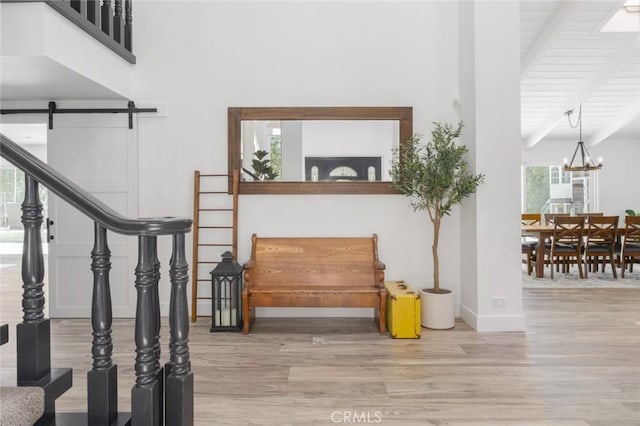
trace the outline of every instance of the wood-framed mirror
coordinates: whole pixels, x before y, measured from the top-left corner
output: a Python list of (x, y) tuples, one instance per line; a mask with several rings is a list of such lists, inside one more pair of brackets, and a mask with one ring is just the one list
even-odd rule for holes
[[(229, 176), (233, 175), (234, 168), (240, 170), (239, 194), (387, 194), (398, 193), (392, 188), (388, 171), (392, 160), (392, 150), (399, 147), (411, 138), (413, 132), (412, 107), (229, 107), (228, 112), (228, 160)], [(232, 192), (232, 182), (230, 178), (228, 191)]]

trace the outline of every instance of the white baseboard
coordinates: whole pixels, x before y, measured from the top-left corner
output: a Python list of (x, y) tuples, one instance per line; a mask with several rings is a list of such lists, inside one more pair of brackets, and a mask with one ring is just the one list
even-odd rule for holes
[(460, 317), (478, 332), (500, 332), (525, 331), (524, 315), (479, 315), (464, 305), (460, 304)]

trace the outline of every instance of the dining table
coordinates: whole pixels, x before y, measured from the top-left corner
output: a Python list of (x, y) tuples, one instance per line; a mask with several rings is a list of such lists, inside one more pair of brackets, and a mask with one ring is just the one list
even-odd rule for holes
[[(541, 224), (539, 225), (522, 225), (521, 230), (522, 237), (523, 236), (537, 237), (536, 253), (535, 272), (537, 278), (544, 278), (544, 271), (546, 250), (545, 241), (553, 235), (554, 229), (554, 224)], [(624, 226), (616, 228), (616, 232), (618, 239), (625, 234), (625, 227)], [(585, 226), (585, 238), (587, 234), (587, 230)]]

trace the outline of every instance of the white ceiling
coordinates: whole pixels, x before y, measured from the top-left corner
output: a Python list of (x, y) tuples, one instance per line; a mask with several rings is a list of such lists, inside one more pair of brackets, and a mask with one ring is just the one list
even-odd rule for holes
[(587, 145), (594, 145), (609, 137), (640, 140), (640, 32), (601, 32), (600, 28), (620, 9), (625, 1), (562, 1), (558, 0), (540, 1), (530, 1), (522, 0), (521, 8), (521, 136), (525, 147), (531, 147), (545, 139), (578, 139), (578, 130), (570, 127), (565, 111), (575, 110), (572, 120), (576, 124), (578, 105), (582, 103), (583, 139)]
[(0, 123), (0, 132), (13, 141), (21, 145), (41, 145), (46, 144), (47, 130), (46, 124), (30, 124), (22, 123), (18, 124), (8, 123)]
[(124, 99), (121, 95), (57, 62), (46, 56), (0, 56), (0, 94), (2, 101), (58, 100), (85, 100), (90, 99), (113, 100), (120, 100)]

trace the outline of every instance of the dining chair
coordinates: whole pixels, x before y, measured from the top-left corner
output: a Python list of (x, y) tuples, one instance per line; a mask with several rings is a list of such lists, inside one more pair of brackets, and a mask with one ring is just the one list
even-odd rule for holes
[(604, 213), (602, 212), (587, 212), (585, 213), (576, 213), (576, 216), (580, 216), (585, 218), (585, 224), (588, 224), (589, 222), (590, 217), (595, 216), (604, 216)]
[(563, 217), (570, 216), (570, 214), (568, 213), (545, 213), (544, 216), (544, 224), (547, 225), (552, 225), (554, 221), (555, 217)]
[[(533, 263), (536, 259), (535, 254), (535, 250), (538, 243), (538, 238), (533, 237), (522, 236), (522, 254), (526, 256), (522, 259), (522, 263), (526, 263), (528, 275), (531, 275), (533, 271)], [(530, 225), (540, 225), (542, 218), (540, 213), (523, 213), (521, 216), (521, 226)]]
[[(575, 257), (578, 268), (580, 278), (584, 278), (583, 274), (582, 263), (583, 238), (584, 228), (584, 217), (570, 216), (556, 216), (553, 221), (554, 227), (551, 243), (551, 249), (549, 255), (549, 261), (553, 264), (557, 260), (556, 266), (559, 267), (561, 257), (563, 261), (563, 267), (566, 267), (571, 259)], [(551, 278), (554, 279), (554, 269), (552, 264), (551, 270)]]
[(640, 261), (640, 216), (625, 216), (625, 231), (621, 251), (621, 275), (624, 279), (627, 264), (629, 264), (630, 272), (633, 272), (633, 264)]
[(584, 251), (585, 267), (585, 278), (588, 278), (588, 271), (592, 266), (594, 272), (598, 272), (598, 263), (602, 257), (602, 271), (605, 272), (605, 260), (607, 257), (611, 266), (613, 277), (617, 279), (616, 267), (614, 262), (616, 241), (617, 237), (617, 229), (619, 218), (618, 216), (588, 216), (587, 233), (586, 243)]

